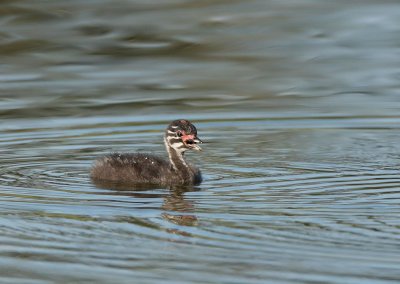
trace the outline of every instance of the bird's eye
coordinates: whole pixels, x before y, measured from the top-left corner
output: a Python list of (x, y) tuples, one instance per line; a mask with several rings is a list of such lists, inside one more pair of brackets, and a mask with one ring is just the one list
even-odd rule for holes
[(183, 135), (181, 131), (178, 131), (176, 135), (179, 137), (183, 137), (181, 136)]

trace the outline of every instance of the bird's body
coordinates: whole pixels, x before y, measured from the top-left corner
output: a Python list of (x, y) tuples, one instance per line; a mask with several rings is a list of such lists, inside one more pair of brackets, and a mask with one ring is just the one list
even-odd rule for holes
[(154, 155), (142, 153), (114, 153), (100, 158), (95, 162), (91, 172), (91, 178), (96, 181), (106, 181), (120, 183), (125, 183), (143, 185), (162, 185), (166, 186), (173, 185), (195, 185), (201, 183), (202, 179), (200, 170), (187, 162), (184, 158), (184, 152), (189, 149), (202, 150), (196, 143), (201, 143), (197, 136), (197, 130), (188, 120), (176, 120), (171, 123), (165, 132), (164, 141), (168, 154), (169, 160)]

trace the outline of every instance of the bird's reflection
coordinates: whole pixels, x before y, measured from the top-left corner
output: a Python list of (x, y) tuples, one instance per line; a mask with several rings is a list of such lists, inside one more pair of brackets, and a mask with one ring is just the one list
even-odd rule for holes
[[(187, 214), (190, 213), (194, 213), (195, 209), (194, 203), (185, 199), (185, 194), (188, 192), (197, 191), (200, 189), (192, 186), (177, 186), (169, 187), (167, 196), (166, 194), (157, 192), (152, 193), (148, 191), (159, 189), (161, 188), (156, 185), (125, 184), (106, 181), (96, 181), (95, 185), (100, 188), (104, 189), (113, 190), (112, 194), (117, 195), (131, 196), (137, 198), (163, 198), (164, 202), (160, 209), (165, 210), (161, 215), (163, 219), (175, 224), (185, 226), (196, 226), (198, 222), (197, 217), (193, 214)], [(168, 232), (185, 235), (189, 233), (173, 229), (169, 229)], [(110, 192), (106, 193), (110, 195)]]
[(178, 213), (185, 213), (194, 212), (195, 208), (193, 203), (185, 199), (184, 196), (185, 193), (191, 191), (195, 191), (195, 188), (191, 187), (192, 188), (171, 188), (168, 196), (164, 196), (164, 202), (161, 208), (167, 211), (162, 214), (163, 218), (171, 222), (179, 225), (188, 226), (197, 226), (197, 218), (195, 215), (181, 214)]

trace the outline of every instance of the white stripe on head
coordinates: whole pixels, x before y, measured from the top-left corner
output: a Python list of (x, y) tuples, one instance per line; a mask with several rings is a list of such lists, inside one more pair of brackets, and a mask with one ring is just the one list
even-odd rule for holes
[(171, 143), (169, 141), (169, 145), (171, 145), (171, 147), (176, 148), (182, 146), (183, 146), (185, 145), (181, 142), (177, 142)]
[(172, 140), (176, 140), (176, 138), (174, 137), (166, 137), (166, 141), (168, 144), (169, 145), (173, 148), (179, 152), (183, 152), (187, 149), (186, 148), (183, 142), (179, 141), (173, 142), (170, 141)]

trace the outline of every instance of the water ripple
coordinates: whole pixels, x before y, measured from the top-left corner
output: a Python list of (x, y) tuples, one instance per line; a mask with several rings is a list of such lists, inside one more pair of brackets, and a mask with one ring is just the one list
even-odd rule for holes
[[(364, 3), (313, 1), (166, 1), (123, 1), (117, 5), (110, 1), (41, 1), (40, 5), (22, 1), (2, 1), (0, 12), (3, 16), (0, 47), (1, 66), (0, 143), (0, 283), (37, 283), (74, 282), (127, 283), (137, 278), (146, 283), (399, 283), (400, 195), (399, 145), (398, 44), (399, 9), (395, 3)], [(115, 151), (137, 151), (165, 155), (161, 135), (169, 121), (185, 117), (194, 121), (204, 142), (204, 153), (187, 153), (188, 159), (202, 169), (204, 181), (200, 186), (175, 189), (155, 188), (143, 190), (93, 184), (88, 176), (91, 165), (98, 156)]]

